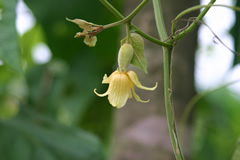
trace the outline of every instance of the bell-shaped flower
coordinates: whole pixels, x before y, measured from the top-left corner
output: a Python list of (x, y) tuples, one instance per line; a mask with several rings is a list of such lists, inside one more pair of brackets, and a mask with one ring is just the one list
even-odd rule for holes
[(108, 94), (108, 99), (111, 105), (115, 107), (119, 108), (123, 107), (126, 103), (128, 99), (128, 98), (132, 98), (132, 93), (135, 98), (138, 101), (145, 103), (146, 103), (150, 100), (145, 101), (141, 100), (139, 96), (136, 94), (135, 90), (135, 86), (136, 86), (141, 89), (148, 90), (152, 91), (156, 89), (157, 85), (157, 82), (155, 86), (151, 88), (143, 86), (139, 81), (137, 75), (134, 71), (123, 72), (116, 70), (118, 71), (113, 72), (108, 78), (106, 74), (105, 73), (102, 83), (105, 84), (109, 84), (108, 90), (105, 93), (101, 94), (97, 93), (95, 88), (94, 90), (95, 94), (101, 97), (107, 96)]

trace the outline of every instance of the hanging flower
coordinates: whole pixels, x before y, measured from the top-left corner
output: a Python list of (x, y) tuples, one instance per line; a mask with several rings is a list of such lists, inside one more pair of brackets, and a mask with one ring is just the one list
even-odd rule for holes
[(132, 93), (136, 100), (142, 102), (142, 103), (146, 103), (150, 100), (145, 101), (141, 100), (139, 96), (136, 94), (135, 90), (135, 86), (136, 86), (141, 89), (148, 90), (152, 91), (156, 89), (157, 85), (157, 82), (156, 85), (154, 87), (150, 88), (143, 86), (139, 81), (137, 75), (134, 71), (122, 72), (118, 71), (113, 72), (108, 78), (106, 74), (104, 75), (102, 83), (104, 84), (108, 84), (109, 82), (109, 87), (107, 91), (103, 94), (100, 94), (96, 92), (96, 89), (94, 89), (95, 94), (101, 97), (107, 96), (108, 94), (108, 99), (111, 105), (115, 107), (119, 108), (123, 107), (126, 103), (128, 98), (132, 98)]

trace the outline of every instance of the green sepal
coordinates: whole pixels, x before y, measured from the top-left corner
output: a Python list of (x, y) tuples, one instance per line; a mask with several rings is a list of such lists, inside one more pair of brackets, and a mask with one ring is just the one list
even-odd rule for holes
[[(135, 33), (131, 33), (131, 35), (129, 39), (130, 41), (129, 43), (133, 46), (134, 52), (134, 53), (131, 63), (132, 64), (141, 69), (146, 73), (147, 73), (147, 62), (144, 51), (144, 43), (143, 39), (139, 34)], [(126, 43), (126, 39), (125, 37), (122, 41), (121, 39), (121, 45), (125, 44)]]

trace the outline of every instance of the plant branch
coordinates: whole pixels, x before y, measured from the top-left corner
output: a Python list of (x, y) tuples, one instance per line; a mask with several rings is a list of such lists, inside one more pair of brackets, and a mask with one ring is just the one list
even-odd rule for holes
[(114, 7), (106, 0), (99, 0), (109, 11), (119, 19), (124, 19), (125, 17)]
[(161, 46), (168, 47), (172, 47), (172, 44), (170, 43), (166, 43), (159, 40), (147, 34), (132, 24), (131, 25), (131, 26), (136, 33), (137, 33), (146, 39), (152, 42)]
[(209, 5), (199, 5), (191, 7), (185, 10), (178, 14), (174, 20), (173, 19), (172, 28), (172, 34), (176, 33), (175, 32), (176, 24), (178, 19), (179, 19), (183, 16), (191, 12), (207, 7), (217, 6), (224, 7), (232, 9), (236, 11), (240, 11), (240, 8), (239, 7), (235, 7), (226, 5), (218, 4), (215, 5), (213, 4)]
[(134, 11), (133, 11), (125, 18), (121, 20), (114, 23), (108, 24), (109, 25), (104, 25), (103, 28), (105, 29), (116, 26), (123, 23), (126, 23), (132, 20), (133, 17), (136, 16), (137, 13), (146, 5), (149, 0), (143, 0), (142, 3), (139, 4)]
[[(171, 39), (166, 42), (170, 43), (178, 40), (184, 37), (188, 34), (194, 30), (197, 25), (197, 23), (195, 22), (193, 22), (189, 27), (181, 32), (177, 35), (174, 35), (175, 29), (176, 28), (172, 27), (173, 36), (172, 39)], [(206, 14), (211, 7), (215, 2), (217, 0), (211, 0), (208, 5), (208, 7), (204, 7), (206, 8), (200, 13), (196, 19), (196, 21), (203, 20), (202, 19)]]
[[(131, 28), (137, 33), (141, 35), (141, 36), (154, 43), (161, 45), (161, 46), (170, 47), (172, 46), (172, 44), (163, 42), (158, 40), (159, 39), (154, 38), (151, 36), (147, 34), (134, 25), (132, 24), (131, 23)], [(119, 19), (124, 19), (124, 16), (114, 7), (106, 0), (100, 0), (101, 3), (111, 12)]]

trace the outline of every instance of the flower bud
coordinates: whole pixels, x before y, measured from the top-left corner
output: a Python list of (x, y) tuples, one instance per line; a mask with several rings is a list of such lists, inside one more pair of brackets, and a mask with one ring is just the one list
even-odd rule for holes
[(126, 43), (122, 45), (119, 51), (118, 56), (118, 63), (120, 71), (126, 71), (128, 67), (131, 62), (134, 52), (134, 50), (131, 44), (127, 43)]

